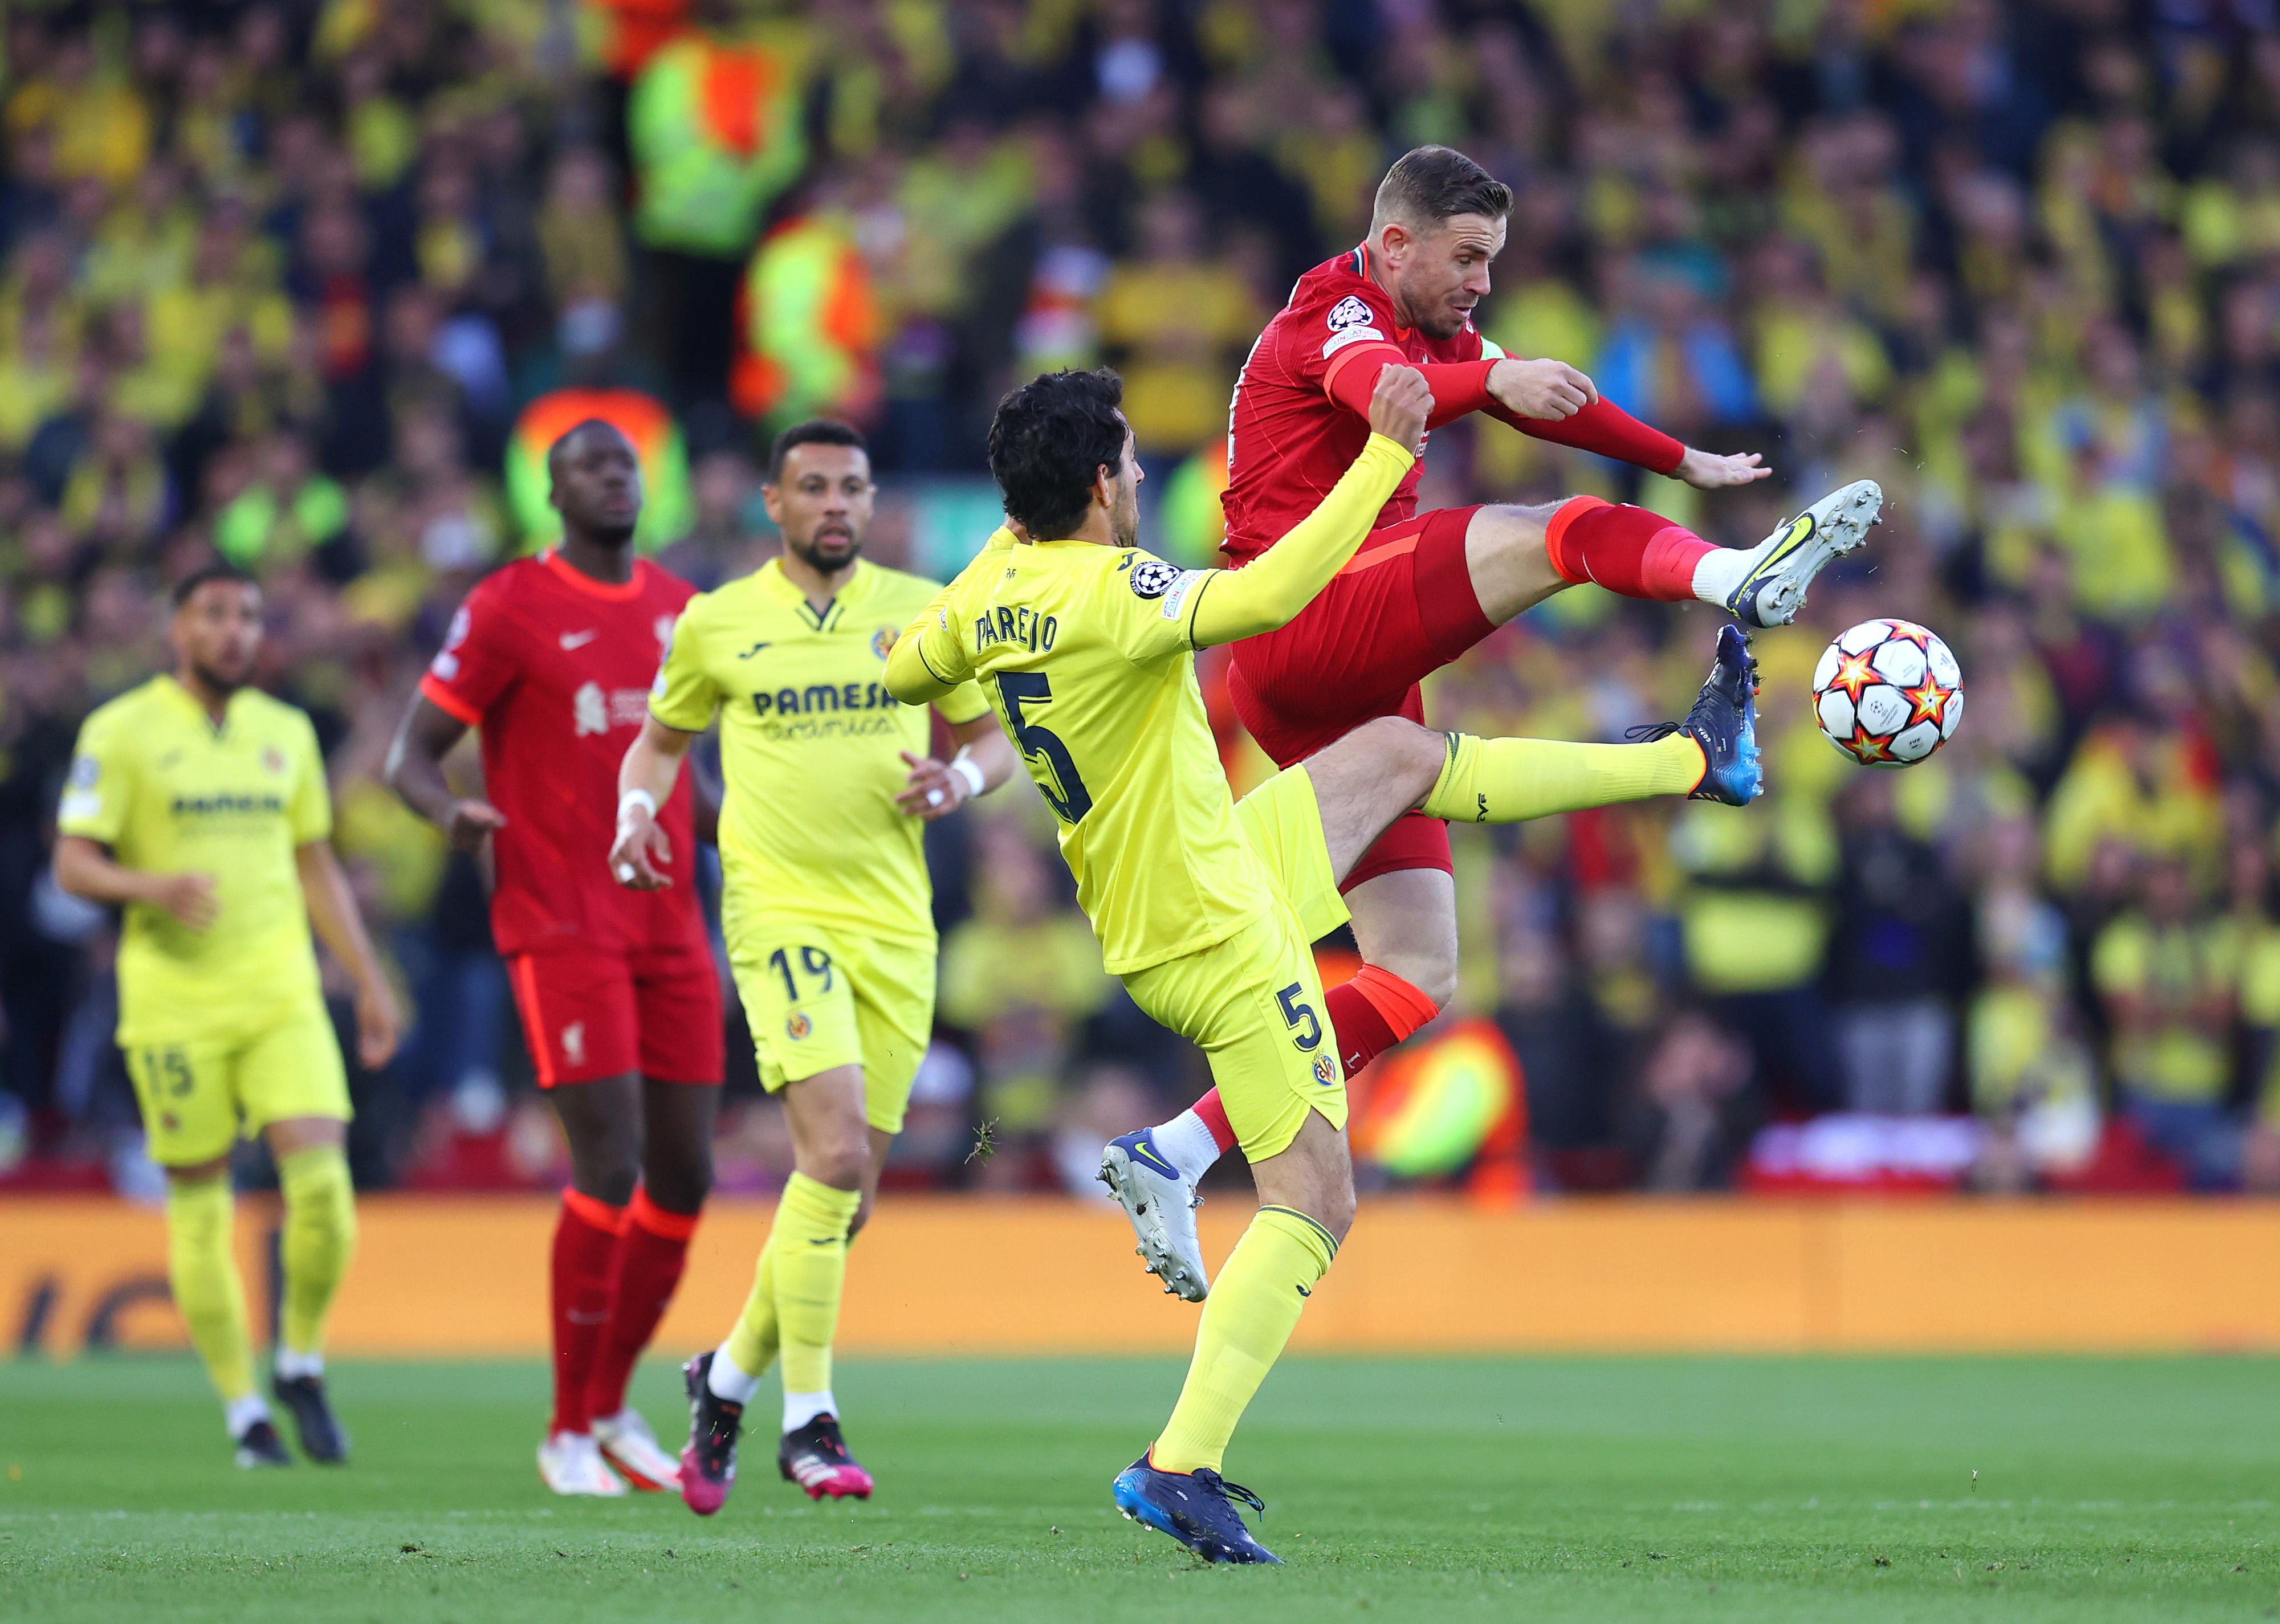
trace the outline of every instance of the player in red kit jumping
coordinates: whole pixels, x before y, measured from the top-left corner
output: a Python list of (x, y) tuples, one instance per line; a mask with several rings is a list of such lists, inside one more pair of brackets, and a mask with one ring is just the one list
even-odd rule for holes
[[(1601, 399), (1587, 376), (1559, 360), (1508, 358), (1475, 330), (1471, 319), (1505, 239), (1513, 192), (1460, 152), (1427, 145), (1399, 158), (1379, 186), (1367, 240), (1306, 274), (1252, 350), (1236, 387), (1230, 417), (1225, 550), (1238, 567), (1265, 551), (1318, 505), (1367, 442), (1369, 396), (1384, 364), (1418, 366), (1435, 397), (1428, 430), (1477, 411), (1537, 437), (1634, 464), (1706, 490), (1748, 484), (1770, 473), (1757, 454), (1722, 456), (1688, 447)], [(1233, 644), (1229, 689), (1239, 718), (1277, 766), (1290, 766), (1377, 716), (1424, 720), (1419, 681), (1533, 604), (1586, 581), (1633, 598), (1710, 602), (1757, 628), (1788, 624), (1822, 566), (1863, 543), (1883, 501), (1873, 481), (1858, 481), (1828, 496), (1749, 550), (1715, 546), (1647, 509), (1581, 496), (1544, 506), (1484, 505), (1415, 512), (1421, 458), (1391, 496), (1353, 560), (1282, 629)], [(1447, 825), (1414, 811), (1394, 821), (1342, 883), (1364, 968), (1326, 997), (1348, 1075), (1430, 1020), (1456, 989), (1458, 942)], [(1198, 1301), (1208, 1291), (1191, 1214), (1194, 1181), (1235, 1139), (1214, 1091), (1175, 1120), (1113, 1142), (1100, 1174), (1132, 1219), (1143, 1256), (1175, 1293)]]
[[(390, 783), (464, 850), (491, 840), (497, 865), (491, 917), (537, 1075), (563, 1126), (573, 1165), (551, 1252), (555, 1409), (538, 1460), (543, 1479), (559, 1494), (621, 1495), (626, 1489), (612, 1465), (643, 1489), (678, 1488), (677, 1464), (624, 1398), (630, 1371), (672, 1298), (711, 1179), (711, 1140), (725, 1057), (719, 980), (694, 886), (633, 891), (614, 884), (605, 859), (613, 837), (619, 761), (646, 719), (649, 690), (690, 586), (632, 553), (643, 496), (636, 453), (618, 428), (591, 420), (567, 432), (549, 451), (552, 503), (565, 522), (559, 547), (500, 568), (468, 594), (405, 719), (389, 761)], [(460, 798), (447, 786), (439, 763), (471, 727), (480, 728), (488, 800)], [(655, 815), (676, 853), (694, 850), (691, 794), (686, 776)]]

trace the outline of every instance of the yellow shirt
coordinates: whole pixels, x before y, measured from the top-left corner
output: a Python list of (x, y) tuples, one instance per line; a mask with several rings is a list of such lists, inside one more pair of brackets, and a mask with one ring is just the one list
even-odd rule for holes
[(1243, 835), (1193, 670), (1198, 616), (1205, 621), (1206, 642), (1230, 642), (1288, 622), (1352, 552), (1413, 460), (1408, 451), (1374, 434), (1360, 457), (1310, 516), (1243, 571), (1183, 571), (1142, 550), (1063, 539), (1021, 545), (1003, 528), (904, 633), (895, 659), (897, 692), (932, 692), (977, 678), (1059, 824), (1059, 841), (1111, 974), (1125, 975), (1209, 948), (1264, 916), (1276, 899), (1271, 875)]
[(171, 676), (161, 675), (97, 709), (84, 723), (58, 814), (58, 832), (102, 842), (125, 866), (163, 874), (204, 872), (214, 877), (219, 916), (204, 934), (191, 931), (162, 908), (130, 904), (117, 961), (120, 998), (119, 1042), (130, 1045), (257, 1032), (319, 997), (318, 973), (297, 860), (297, 849), (329, 836), (331, 812), (321, 757), (309, 720), (301, 711), (251, 689), (233, 695), (218, 729), (199, 703)]
[(1190, 619), (1200, 595), (1166, 585), (1208, 581), (1216, 572), (1185, 573), (1143, 551), (1065, 540), (1019, 546), (1002, 530), (937, 600), (936, 617), (919, 623), (919, 650), (937, 679), (959, 682), (977, 677), (1059, 823), (1059, 847), (1077, 881), (1079, 904), (1094, 925), (1108, 973), (1123, 975), (1213, 946), (1265, 915), (1274, 902), (1268, 874), (1243, 838), (1195, 676)]
[[(861, 560), (820, 615), (774, 559), (751, 574), (691, 599), (682, 612), (651, 696), (651, 712), (670, 727), (697, 733), (720, 712), (726, 791), (720, 833), (729, 921), (749, 908), (893, 942), (934, 944), (930, 884), (922, 850), (923, 823), (893, 804), (910, 771), (899, 753), (928, 754), (930, 725), (926, 707), (905, 705), (886, 690), (883, 666), (900, 627), (928, 601), (936, 583)], [(936, 702), (952, 724), (974, 720), (989, 708), (970, 684)]]

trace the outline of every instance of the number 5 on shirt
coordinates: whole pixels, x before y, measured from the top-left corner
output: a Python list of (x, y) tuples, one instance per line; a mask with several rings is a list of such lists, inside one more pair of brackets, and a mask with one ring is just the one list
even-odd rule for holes
[(1044, 761), (1059, 789), (1040, 782), (1040, 789), (1059, 817), (1068, 824), (1079, 823), (1091, 809), (1092, 800), (1063, 741), (1047, 727), (1026, 719), (1023, 707), (1028, 704), (1049, 704), (1052, 697), (1048, 677), (1042, 673), (1006, 671), (993, 676), (1017, 744), (1025, 756)]
[(1303, 1051), (1313, 1051), (1320, 1043), (1322, 1032), (1321, 1022), (1310, 1004), (1298, 1002), (1298, 996), (1304, 991), (1303, 983), (1295, 982), (1279, 991), (1277, 997), (1286, 1025), (1297, 1034), (1292, 1040), (1296, 1047)]

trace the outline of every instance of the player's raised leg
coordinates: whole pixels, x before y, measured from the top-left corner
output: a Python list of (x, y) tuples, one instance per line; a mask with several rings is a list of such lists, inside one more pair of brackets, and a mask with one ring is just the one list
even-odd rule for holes
[(1758, 547), (1745, 550), (1720, 547), (1645, 508), (1580, 496), (1541, 507), (1484, 506), (1474, 511), (1466, 535), (1466, 562), (1482, 616), (1498, 626), (1565, 588), (1591, 582), (1626, 596), (1660, 601), (1700, 601), (1718, 605), (1745, 624), (1763, 628), (1788, 624), (1801, 608), (1812, 581), (1828, 564), (1862, 545), (1881, 509), (1882, 491), (1874, 481), (1863, 480), (1833, 491), (1792, 519), (1784, 519)]

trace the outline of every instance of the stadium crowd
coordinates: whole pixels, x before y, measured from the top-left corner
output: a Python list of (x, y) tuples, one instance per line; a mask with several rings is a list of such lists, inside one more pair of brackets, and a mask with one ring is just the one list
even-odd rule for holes
[[(389, 728), (469, 585), (547, 531), (541, 454), (560, 427), (600, 413), (628, 427), (651, 481), (647, 543), (702, 588), (766, 556), (757, 459), (768, 430), (821, 412), (864, 425), (889, 495), (872, 555), (944, 570), (982, 536), (928, 534), (924, 496), (975, 477), (989, 409), (1009, 381), (1051, 366), (1118, 366), (1150, 478), (1148, 535), (1182, 563), (1213, 556), (1229, 390), (1246, 349), (1298, 272), (1359, 239), (1383, 165), (1418, 142), (1460, 144), (1521, 194), (1482, 327), (1511, 352), (1573, 360), (1614, 401), (1694, 444), (1768, 453), (1774, 482), (1712, 497), (1468, 419), (1435, 437), (1425, 505), (1591, 491), (1645, 502), (1722, 542), (1754, 543), (1792, 500), (1867, 475), (1890, 497), (1868, 559), (1824, 578), (1800, 627), (1760, 637), (1770, 797), (1754, 809), (1626, 807), (1461, 841), (1466, 1017), (1485, 1017), (1525, 1081), (1526, 1183), (1574, 1190), (1958, 1182), (1989, 1189), (2280, 1189), (2280, 921), (2271, 878), (2280, 725), (2280, 32), (2258, 0), (1841, 0), (1639, 6), (1396, 0), (261, 0), (255, 4), (17, 4), (6, 9), (0, 140), (0, 1174), (149, 1188), (112, 1028), (112, 922), (47, 878), (54, 807), (78, 720), (162, 663), (166, 585), (213, 552), (259, 572), (272, 615), (266, 681), (319, 720), (349, 862), (418, 1016), (388, 1074), (356, 1078), (359, 1180), (435, 1187), (551, 1179), (560, 1149), (528, 1092), (479, 872), (380, 785)], [(936, 829), (943, 1021), (893, 1172), (905, 1183), (1081, 1186), (1105, 1140), (1199, 1091), (1203, 1071), (1105, 978), (1035, 798), (1016, 788)], [(1504, 630), (1433, 685), (1433, 719), (1475, 730), (1598, 739), (1684, 709), (1713, 620), (1581, 589)], [(1877, 613), (1931, 625), (1963, 660), (1970, 715), (1946, 751), (1906, 774), (1862, 773), (1814, 735), (1807, 676), (1827, 635)], [(720, 1187), (769, 1188), (790, 1154), (736, 1032)], [(1228, 722), (1227, 758), (1240, 781), (1264, 766)]]

